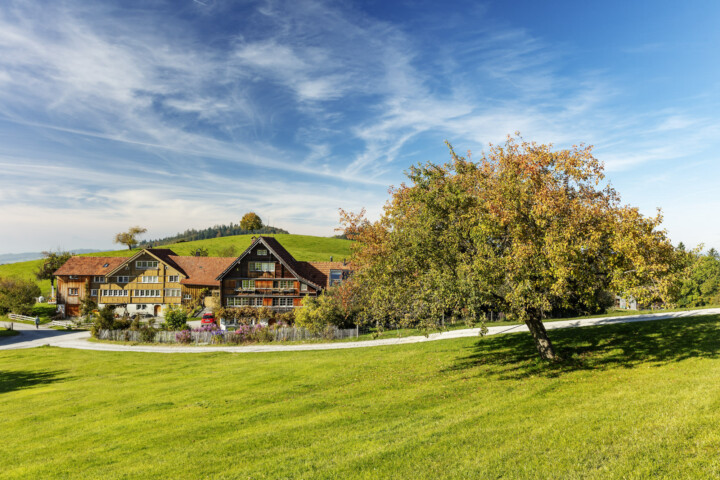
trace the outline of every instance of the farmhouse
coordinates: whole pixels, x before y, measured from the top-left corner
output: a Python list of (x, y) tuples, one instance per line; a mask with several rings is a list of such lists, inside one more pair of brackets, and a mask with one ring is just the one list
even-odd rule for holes
[(342, 262), (298, 262), (274, 237), (257, 237), (239, 257), (209, 257), (179, 256), (169, 249), (146, 248), (129, 258), (74, 256), (55, 272), (57, 279), (56, 302), (59, 310), (68, 316), (79, 316), (81, 300), (88, 296), (97, 302), (99, 306), (113, 305), (132, 314), (141, 313), (163, 317), (164, 306), (186, 304), (199, 301), (209, 306), (209, 298), (217, 299), (216, 305), (266, 307), (283, 310), (300, 306), (302, 297), (318, 295), (324, 289), (347, 278), (349, 267)]
[(344, 262), (299, 262), (273, 237), (260, 236), (255, 239), (250, 246), (221, 273), (215, 278), (220, 284), (222, 304), (228, 307), (239, 307), (244, 306), (267, 307), (277, 310), (284, 310), (300, 306), (303, 296), (316, 296), (325, 289), (344, 280), (350, 273), (349, 266)]

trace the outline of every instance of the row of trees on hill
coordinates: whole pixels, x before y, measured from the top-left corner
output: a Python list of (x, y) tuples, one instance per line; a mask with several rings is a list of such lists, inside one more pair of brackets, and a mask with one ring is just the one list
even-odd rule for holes
[(202, 230), (190, 229), (172, 236), (150, 240), (145, 240), (138, 243), (139, 246), (151, 245), (159, 245), (216, 238), (227, 236), (250, 234), (286, 234), (289, 232), (283, 229), (264, 225), (260, 217), (253, 212), (247, 212), (239, 223), (231, 223), (227, 225), (216, 225)]
[(147, 232), (146, 228), (138, 226), (131, 227), (125, 232), (120, 232), (115, 235), (114, 242), (120, 244), (127, 246), (130, 250), (138, 246), (142, 247), (150, 245), (165, 245), (175, 243), (209, 239), (235, 235), (252, 234), (288, 234), (286, 230), (274, 227), (265, 226), (259, 216), (253, 212), (248, 212), (242, 218), (239, 224), (219, 225), (200, 230), (190, 229), (172, 236), (149, 240), (139, 240), (138, 237)]

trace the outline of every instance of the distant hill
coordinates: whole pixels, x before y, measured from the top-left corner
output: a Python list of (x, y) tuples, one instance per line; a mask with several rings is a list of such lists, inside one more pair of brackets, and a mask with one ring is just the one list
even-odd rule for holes
[(253, 234), (257, 235), (264, 234), (288, 234), (288, 231), (280, 228), (267, 226), (255, 231), (250, 231), (242, 229), (239, 224), (230, 223), (229, 225), (218, 225), (200, 230), (190, 229), (172, 236), (149, 240), (144, 240), (138, 245), (144, 247), (150, 245), (163, 245), (224, 237), (240, 235)]
[[(286, 234), (272, 235), (299, 261), (329, 261), (331, 256), (335, 261), (341, 261), (345, 258), (349, 259), (352, 242), (348, 240), (333, 238)], [(158, 243), (154, 246), (172, 249), (177, 255), (188, 255), (195, 249), (199, 247), (207, 248), (210, 256), (235, 256), (243, 252), (251, 244), (253, 235), (248, 234), (162, 245)], [(0, 265), (0, 277), (14, 276), (35, 281), (41, 288), (43, 295), (47, 296), (50, 291), (50, 280), (36, 281), (34, 273), (42, 263), (41, 259), (9, 264)], [(134, 255), (140, 248), (131, 250), (99, 251), (83, 254), (89, 256), (107, 256), (128, 257)]]
[[(18, 253), (0, 254), (0, 265), (26, 261), (35, 260), (43, 258), (43, 252), (24, 252), (22, 253)], [(76, 249), (70, 251), (76, 254), (80, 254), (98, 252), (101, 250), (91, 249)]]

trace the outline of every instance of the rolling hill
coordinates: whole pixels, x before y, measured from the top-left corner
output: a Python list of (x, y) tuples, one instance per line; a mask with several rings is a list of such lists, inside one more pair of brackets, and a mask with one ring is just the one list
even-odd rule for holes
[[(344, 258), (349, 258), (351, 241), (342, 239), (334, 238), (287, 234), (275, 234), (274, 237), (297, 259), (301, 261), (328, 261), (332, 255), (334, 260), (340, 261)], [(210, 256), (218, 256), (231, 246), (235, 248), (235, 255), (239, 255), (250, 245), (253, 235), (239, 235), (165, 245), (155, 245), (159, 248), (170, 248), (179, 255), (188, 255), (194, 250), (199, 247), (207, 248)], [(0, 265), (0, 277), (11, 276), (33, 280), (39, 285), (44, 295), (48, 295), (50, 291), (50, 284), (49, 280), (35, 281), (34, 271), (42, 264), (42, 259), (22, 262)], [(81, 256), (111, 256), (128, 257), (134, 255), (139, 249), (88, 253)]]

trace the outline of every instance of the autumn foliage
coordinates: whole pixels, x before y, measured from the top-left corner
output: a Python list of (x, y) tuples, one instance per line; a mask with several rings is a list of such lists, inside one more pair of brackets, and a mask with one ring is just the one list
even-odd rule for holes
[(471, 317), (481, 321), (488, 310), (498, 311), (527, 324), (543, 359), (557, 358), (541, 320), (556, 307), (596, 309), (602, 293), (613, 292), (637, 298), (640, 302), (663, 301), (672, 296), (679, 267), (675, 251), (661, 227), (662, 216), (645, 217), (634, 207), (623, 205), (617, 192), (604, 182), (603, 165), (591, 154), (591, 147), (581, 145), (558, 151), (551, 146), (527, 142), (516, 135), (475, 160), (457, 155), (449, 144), (451, 161), (442, 165), (428, 163), (414, 166), (407, 172), (410, 182), (390, 190), (390, 198), (379, 221), (369, 222), (363, 213), (340, 212), (347, 237), (356, 240), (352, 260), (356, 287), (364, 318), (406, 324), (435, 324), (444, 316)]

